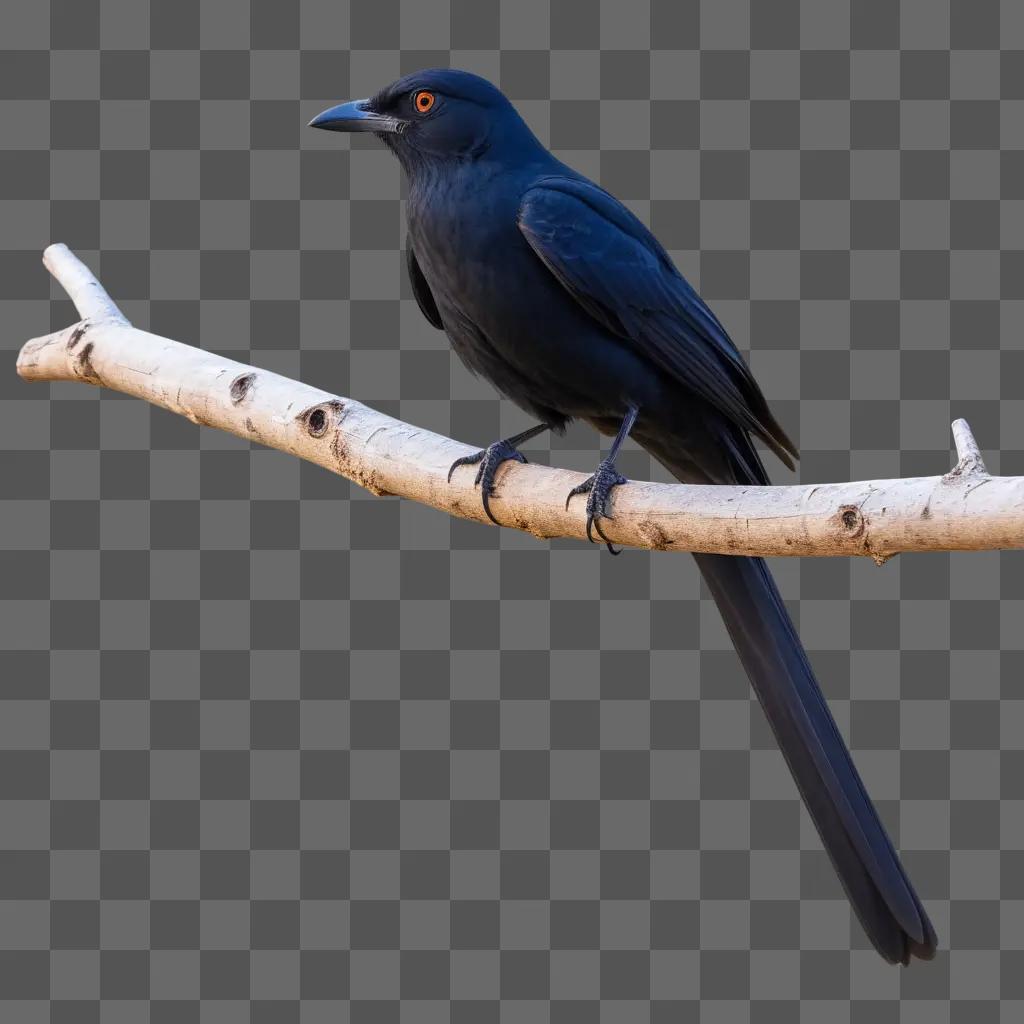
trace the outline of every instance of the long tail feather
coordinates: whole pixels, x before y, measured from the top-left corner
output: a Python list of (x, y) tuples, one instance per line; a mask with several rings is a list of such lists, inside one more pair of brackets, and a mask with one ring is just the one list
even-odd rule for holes
[(804, 801), (861, 924), (878, 952), (889, 962), (907, 964), (912, 956), (930, 960), (936, 951), (937, 937), (859, 776), (826, 703), (785, 605), (763, 558), (700, 554), (694, 556), (711, 592)]

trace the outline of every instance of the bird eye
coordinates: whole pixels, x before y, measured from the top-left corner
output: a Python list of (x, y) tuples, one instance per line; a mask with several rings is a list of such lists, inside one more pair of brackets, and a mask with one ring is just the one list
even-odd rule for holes
[(435, 102), (435, 97), (432, 92), (425, 90), (421, 90), (415, 94), (414, 101), (415, 110), (420, 113), (427, 113), (433, 106)]

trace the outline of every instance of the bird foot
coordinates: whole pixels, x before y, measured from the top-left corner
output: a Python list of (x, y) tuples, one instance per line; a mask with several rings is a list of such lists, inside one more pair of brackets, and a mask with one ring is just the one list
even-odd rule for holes
[(489, 519), (497, 525), (500, 525), (491, 512), (488, 499), (495, 494), (495, 476), (498, 468), (506, 461), (516, 461), (525, 464), (529, 460), (506, 440), (499, 440), (472, 455), (459, 458), (452, 463), (448, 473), (449, 483), (456, 468), (463, 465), (479, 465), (473, 484), (481, 486), (483, 508)]
[(588, 495), (586, 506), (587, 518), (587, 538), (592, 542), (596, 542), (591, 531), (595, 530), (613, 555), (619, 554), (622, 549), (616, 550), (604, 534), (598, 521), (599, 518), (612, 518), (608, 510), (608, 500), (613, 487), (629, 482), (615, 468), (614, 462), (606, 459), (599, 464), (597, 471), (583, 482), (572, 489), (566, 499), (566, 510), (573, 496), (584, 493)]

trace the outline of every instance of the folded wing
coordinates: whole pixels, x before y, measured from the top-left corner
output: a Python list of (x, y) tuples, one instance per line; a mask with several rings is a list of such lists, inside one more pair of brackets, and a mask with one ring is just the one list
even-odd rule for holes
[(759, 437), (791, 469), (798, 450), (775, 419), (745, 361), (716, 317), (678, 270), (653, 234), (618, 200), (591, 182), (553, 175), (540, 180), (523, 194), (517, 224), (530, 246), (577, 302), (607, 329), (631, 343), (681, 385), (719, 410), (732, 424)]

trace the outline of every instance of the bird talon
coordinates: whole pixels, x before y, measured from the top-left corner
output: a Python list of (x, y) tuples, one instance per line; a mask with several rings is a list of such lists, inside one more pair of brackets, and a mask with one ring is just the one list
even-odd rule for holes
[(572, 497), (581, 494), (589, 492), (593, 483), (593, 477), (587, 478), (587, 480), (571, 489), (566, 498), (565, 508), (567, 511)]
[[(472, 455), (461, 457), (453, 461), (448, 471), (447, 480), (450, 483), (453, 474), (456, 468), (463, 465), (472, 465), (482, 460), (486, 450), (482, 450)], [(476, 480), (479, 481), (479, 473)]]
[(480, 496), (483, 506), (483, 510), (486, 514), (487, 518), (497, 526), (502, 525), (495, 517), (494, 513), (490, 509), (490, 495), (493, 495), (493, 490), (487, 487), (481, 489)]
[(572, 497), (578, 494), (588, 493), (586, 507), (587, 517), (586, 532), (589, 543), (597, 543), (593, 535), (595, 531), (613, 555), (621, 554), (621, 549), (616, 550), (603, 532), (599, 520), (603, 518), (609, 519), (613, 518), (606, 509), (610, 492), (616, 486), (627, 483), (627, 479), (615, 470), (614, 463), (604, 460), (599, 466), (596, 472), (571, 490), (566, 500), (566, 510)]
[[(594, 519), (594, 528), (598, 535), (608, 548), (613, 555), (620, 554), (621, 549), (618, 551), (613, 548), (612, 544), (604, 533), (598, 519)], [(602, 513), (603, 518), (613, 518), (609, 516), (606, 516)]]
[(489, 501), (496, 492), (495, 477), (498, 469), (505, 461), (516, 461), (524, 464), (528, 461), (524, 455), (515, 448), (506, 440), (500, 440), (472, 455), (462, 457), (454, 461), (449, 469), (448, 480), (450, 482), (455, 469), (461, 465), (479, 465), (474, 478), (474, 486), (481, 486), (482, 505), (486, 515), (496, 525), (501, 525), (491, 511)]

